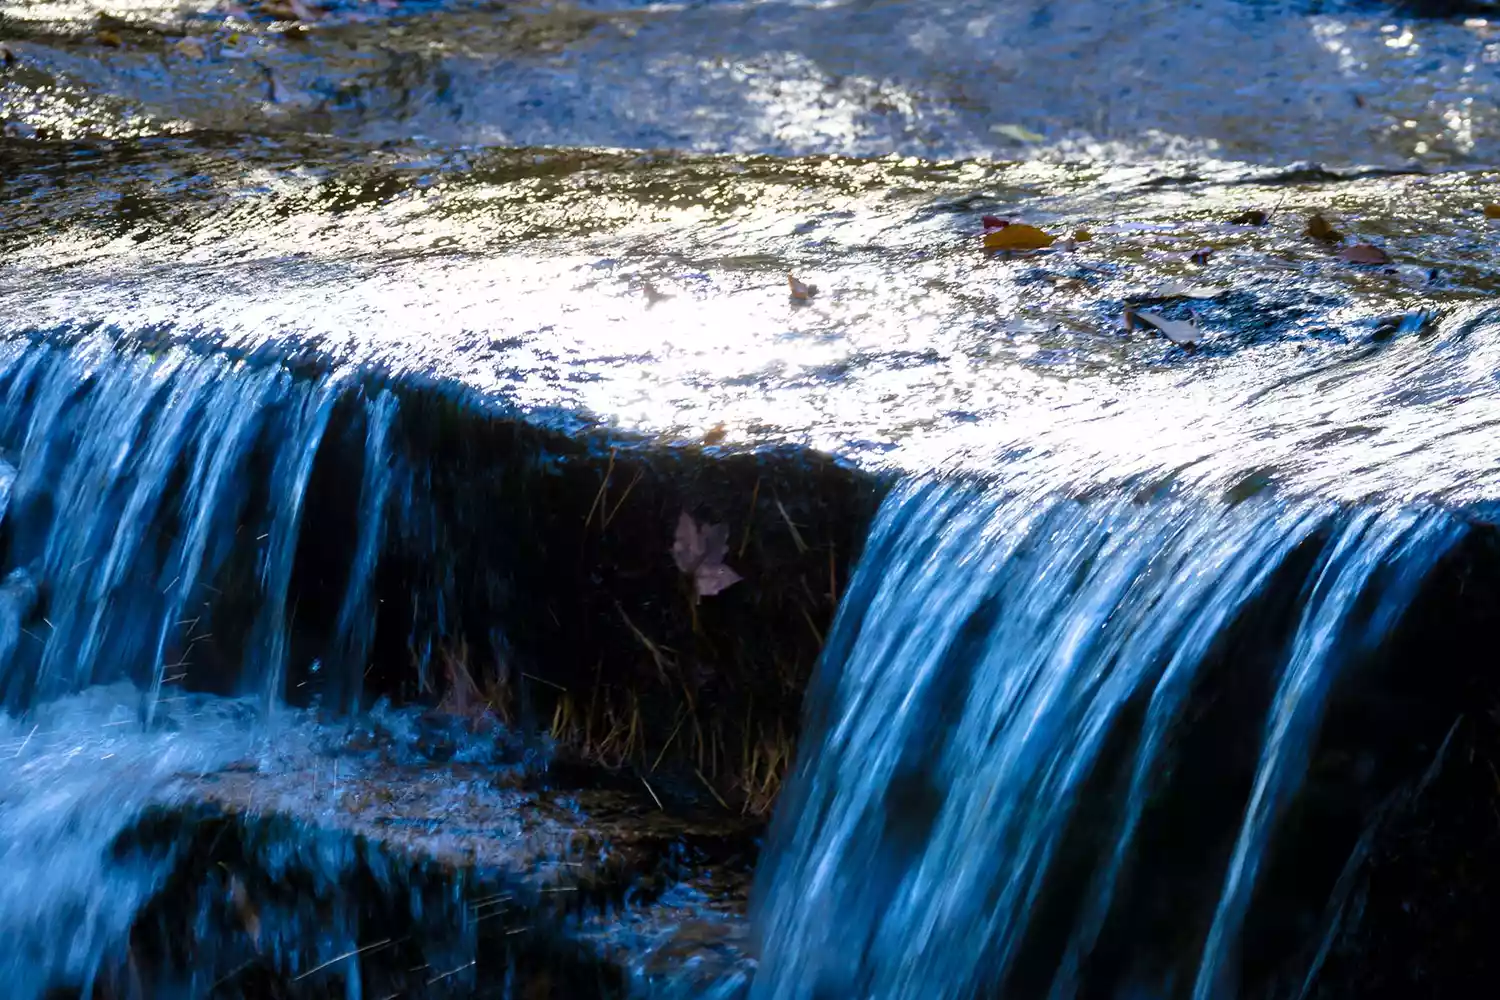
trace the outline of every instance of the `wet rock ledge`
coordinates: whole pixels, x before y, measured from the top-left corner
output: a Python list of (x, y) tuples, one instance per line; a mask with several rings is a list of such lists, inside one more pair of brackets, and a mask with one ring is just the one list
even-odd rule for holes
[(117, 956), (93, 996), (322, 997), (326, 996), (509, 997), (738, 996), (752, 969), (744, 911), (759, 832), (758, 822), (704, 810), (665, 811), (645, 782), (612, 781), (599, 773), (546, 765), (514, 735), (498, 729), (478, 734), (440, 714), (378, 712), (352, 730), (292, 729), (270, 754), (181, 779), (115, 846), (120, 863), (168, 865), (172, 874), (135, 925), (127, 953)]

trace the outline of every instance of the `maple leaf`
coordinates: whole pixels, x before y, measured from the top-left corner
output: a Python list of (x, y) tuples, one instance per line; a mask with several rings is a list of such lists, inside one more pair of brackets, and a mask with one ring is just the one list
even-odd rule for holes
[(672, 549), (673, 559), (679, 570), (693, 579), (695, 599), (718, 594), (743, 578), (723, 562), (727, 549), (728, 525), (700, 523), (685, 511), (680, 516)]
[(1341, 250), (1337, 256), (1353, 264), (1375, 265), (1389, 263), (1391, 258), (1381, 249), (1369, 244), (1357, 244)]
[(1049, 247), (1055, 242), (1056, 237), (1038, 228), (1022, 223), (1011, 223), (1003, 228), (987, 230), (982, 243), (987, 250), (1036, 250)]

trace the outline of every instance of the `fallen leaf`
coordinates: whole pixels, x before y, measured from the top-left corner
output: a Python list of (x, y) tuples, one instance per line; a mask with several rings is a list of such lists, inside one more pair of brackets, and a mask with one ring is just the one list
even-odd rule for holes
[(993, 215), (983, 215), (981, 221), (983, 226), (986, 231), (997, 229), (1004, 229), (1010, 225), (1009, 221)]
[(195, 38), (182, 38), (173, 46), (176, 51), (189, 58), (202, 60), (205, 56), (205, 50), (202, 42)]
[(1042, 142), (1045, 136), (1017, 124), (996, 124), (989, 127), (991, 132), (1014, 140), (1018, 142), (1029, 143)]
[(1195, 347), (1201, 338), (1201, 330), (1193, 321), (1173, 320), (1158, 313), (1147, 310), (1127, 309), (1125, 314), (1127, 329), (1133, 328), (1132, 320), (1137, 320), (1155, 329), (1176, 345), (1188, 348)]
[(0, 41), (0, 65), (8, 68), (14, 66), (17, 61), (15, 53), (4, 43)]
[(1263, 226), (1268, 224), (1270, 218), (1267, 212), (1257, 209), (1252, 209), (1241, 213), (1230, 220), (1232, 225)]
[(1344, 239), (1344, 235), (1333, 228), (1321, 214), (1314, 214), (1309, 220), (1304, 235), (1315, 240), (1332, 243), (1340, 242)]
[(817, 287), (803, 282), (796, 278), (792, 273), (788, 272), (787, 276), (790, 289), (790, 295), (794, 300), (805, 301), (817, 294)]
[(1500, 204), (1491, 203), (1484, 206), (1483, 213), (1488, 219), (1500, 219)]
[(118, 48), (123, 46), (123, 40), (119, 34), (113, 31), (107, 30), (100, 30), (95, 35), (96, 41), (105, 46)]
[(1022, 223), (1013, 223), (1003, 228), (986, 232), (984, 239), (984, 247), (989, 250), (1035, 250), (1050, 247), (1057, 238), (1035, 227)]
[(1391, 258), (1381, 249), (1369, 244), (1356, 244), (1340, 251), (1338, 256), (1348, 262), (1357, 264), (1374, 265), (1389, 263)]
[(727, 437), (727, 430), (723, 422), (719, 422), (703, 434), (702, 441), (703, 445), (708, 446), (712, 446), (720, 444)]
[(1088, 242), (1093, 238), (1091, 232), (1086, 229), (1079, 228), (1073, 234), (1072, 239), (1078, 243)]
[(685, 511), (680, 516), (672, 549), (673, 559), (679, 570), (693, 578), (695, 599), (716, 595), (743, 578), (723, 562), (727, 549), (728, 527), (723, 524), (699, 523)]

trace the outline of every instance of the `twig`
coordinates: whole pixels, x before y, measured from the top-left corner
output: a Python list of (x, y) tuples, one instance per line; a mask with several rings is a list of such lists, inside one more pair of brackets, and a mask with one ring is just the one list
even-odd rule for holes
[(758, 475), (752, 493), (749, 511), (747, 515), (745, 528), (742, 537), (737, 556), (742, 559), (747, 547), (758, 499), (758, 495), (762, 480)]
[(599, 488), (596, 494), (583, 524), (586, 531), (592, 520), (595, 510), (598, 509), (607, 492), (607, 486), (615, 464), (616, 449), (612, 448), (608, 464)]
[(775, 500), (776, 505), (789, 529), (799, 553), (804, 554), (808, 551), (808, 547), (778, 496)]
[(702, 773), (701, 769), (695, 768), (695, 774), (719, 804), (727, 811), (729, 811), (729, 807), (719, 793)]
[(338, 956), (313, 968), (306, 972), (294, 978), (292, 982), (297, 982), (329, 967), (350, 958), (391, 944), (393, 939), (385, 939), (381, 941), (361, 947)]
[(607, 529), (625, 502), (634, 486), (643, 478), (644, 469), (637, 469), (636, 473), (621, 495), (619, 499), (612, 509), (603, 519), (601, 527), (601, 532)]
[(647, 790), (657, 805), (659, 810), (665, 811), (664, 806), (652, 787), (643, 775), (641, 779)]

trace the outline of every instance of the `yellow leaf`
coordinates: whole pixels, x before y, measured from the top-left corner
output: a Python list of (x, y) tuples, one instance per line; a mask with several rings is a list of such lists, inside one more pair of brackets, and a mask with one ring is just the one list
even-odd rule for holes
[(1034, 250), (1050, 247), (1057, 238), (1037, 228), (1023, 223), (1012, 223), (1004, 228), (987, 232), (984, 236), (984, 247), (989, 250)]
[(1080, 243), (1087, 242), (1093, 238), (1091, 232), (1086, 229), (1080, 228), (1074, 232), (1072, 238), (1075, 242)]
[(123, 40), (119, 34), (113, 31), (107, 30), (101, 30), (96, 33), (96, 40), (101, 44), (105, 46), (117, 48), (123, 46)]

